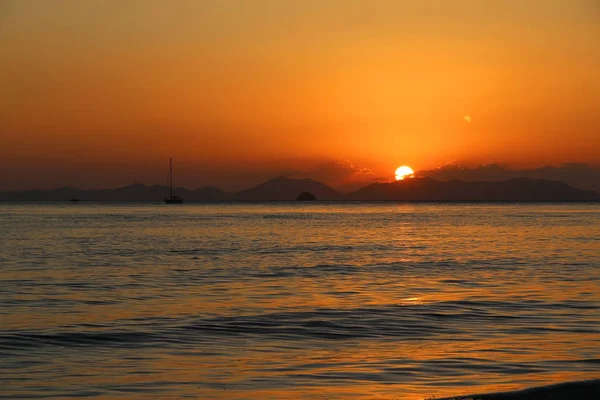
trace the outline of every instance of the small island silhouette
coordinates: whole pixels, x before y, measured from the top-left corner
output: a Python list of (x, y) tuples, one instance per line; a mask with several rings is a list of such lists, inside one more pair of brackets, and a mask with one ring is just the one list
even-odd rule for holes
[(296, 201), (316, 201), (317, 199), (315, 195), (309, 192), (301, 192), (296, 199)]

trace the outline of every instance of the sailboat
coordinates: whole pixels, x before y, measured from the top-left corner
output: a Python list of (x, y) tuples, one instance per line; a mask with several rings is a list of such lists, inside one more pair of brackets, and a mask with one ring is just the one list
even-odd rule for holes
[[(172, 160), (170, 157), (169, 167), (169, 171), (168, 175), (167, 184), (165, 187), (165, 196), (164, 200), (166, 204), (182, 204), (183, 202), (183, 198), (179, 196), (174, 196), (173, 193), (172, 182), (173, 184), (172, 165)], [(169, 196), (166, 195), (167, 188), (168, 186)]]

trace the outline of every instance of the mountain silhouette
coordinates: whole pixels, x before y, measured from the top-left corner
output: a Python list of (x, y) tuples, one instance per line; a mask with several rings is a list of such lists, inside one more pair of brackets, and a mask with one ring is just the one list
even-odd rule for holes
[(451, 162), (434, 169), (417, 171), (415, 176), (420, 177), (429, 177), (437, 180), (446, 181), (455, 179), (466, 181), (501, 181), (516, 178), (544, 179), (564, 182), (573, 187), (585, 190), (592, 190), (600, 193), (600, 166), (594, 166), (582, 163), (565, 163), (558, 166), (546, 166), (530, 169), (522, 169), (514, 170), (498, 164), (492, 164), (480, 165), (473, 167), (468, 167), (456, 162)]
[[(216, 187), (208, 186), (193, 190), (177, 187), (173, 192), (184, 198), (186, 202), (275, 201), (294, 201), (303, 192), (311, 193), (319, 200), (332, 201), (348, 200), (361, 201), (438, 201), (443, 202), (480, 201), (486, 202), (499, 201), (600, 201), (600, 196), (597, 192), (578, 189), (558, 181), (540, 179), (518, 178), (501, 181), (485, 181), (467, 182), (459, 180), (441, 181), (430, 178), (417, 178), (387, 183), (373, 183), (348, 194), (341, 193), (320, 182), (308, 178), (300, 179), (276, 177), (251, 188), (232, 193), (224, 191)], [(133, 184), (116, 189), (84, 190), (66, 187), (47, 190), (31, 190), (16, 192), (0, 192), (0, 201), (67, 201), (74, 199), (85, 201), (143, 202), (152, 201), (161, 202), (164, 195), (164, 187), (159, 185), (148, 186), (140, 184)]]
[(326, 185), (308, 178), (298, 179), (283, 177), (277, 177), (260, 184), (252, 188), (240, 191), (235, 194), (237, 200), (246, 201), (278, 201), (295, 200), (300, 193), (305, 192), (311, 193), (317, 198), (321, 200), (341, 200), (345, 196)]
[(403, 201), (529, 201), (600, 201), (600, 195), (596, 192), (577, 189), (562, 182), (538, 179), (518, 178), (501, 181), (475, 182), (468, 182), (456, 180), (446, 181), (440, 181), (429, 178), (416, 178), (387, 183), (377, 183), (365, 186), (347, 196), (352, 200), (367, 200), (380, 201), (384, 200)]
[[(73, 198), (83, 201), (146, 201), (152, 199), (160, 199), (164, 194), (164, 187), (159, 185), (147, 186), (140, 184), (133, 184), (127, 186), (115, 189), (87, 190), (65, 187), (47, 190), (31, 190), (15, 192), (0, 192), (0, 200), (5, 201), (64, 201)], [(187, 190), (178, 188), (178, 190)]]

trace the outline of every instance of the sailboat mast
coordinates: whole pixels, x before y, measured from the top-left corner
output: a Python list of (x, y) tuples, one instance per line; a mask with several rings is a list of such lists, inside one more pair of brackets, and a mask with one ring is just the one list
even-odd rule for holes
[(169, 178), (169, 195), (171, 199), (172, 197), (172, 180), (173, 182), (172, 173), (172, 158), (170, 158)]

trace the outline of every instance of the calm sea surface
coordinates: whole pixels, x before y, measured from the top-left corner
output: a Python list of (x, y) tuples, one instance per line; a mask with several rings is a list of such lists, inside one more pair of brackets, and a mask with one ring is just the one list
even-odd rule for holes
[(409, 399), (513, 389), (565, 381), (600, 378), (600, 205), (584, 204), (508, 205), (360, 204), (230, 204), (226, 205), (10, 204), (0, 203), (0, 398), (75, 397), (154, 399), (186, 398), (203, 399), (334, 399), (357, 398)]

